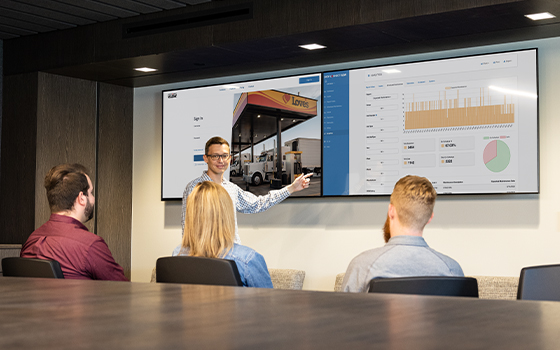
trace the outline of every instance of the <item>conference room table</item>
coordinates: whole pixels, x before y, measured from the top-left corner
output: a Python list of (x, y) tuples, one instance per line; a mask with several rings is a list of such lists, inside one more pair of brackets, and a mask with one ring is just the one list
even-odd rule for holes
[(0, 277), (0, 349), (226, 349), (452, 349), (560, 349), (560, 302), (515, 301), (387, 294), (357, 294), (191, 285)]

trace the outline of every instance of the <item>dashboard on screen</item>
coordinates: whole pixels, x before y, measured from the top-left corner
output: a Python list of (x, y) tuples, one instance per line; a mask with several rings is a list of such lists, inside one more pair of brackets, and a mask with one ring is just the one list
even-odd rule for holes
[(200, 175), (207, 167), (203, 158), (205, 142), (213, 136), (221, 136), (230, 143), (232, 156), (225, 178), (258, 195), (286, 186), (300, 173), (313, 173), (310, 188), (294, 194), (298, 196), (348, 196), (389, 195), (400, 177), (411, 174), (428, 177), (439, 194), (534, 193), (539, 192), (537, 49), (400, 64), (331, 71), (287, 77), (192, 88), (163, 91), (162, 184), (162, 199), (180, 199), (187, 183)]
[(390, 194), (397, 180), (408, 174), (424, 176), (430, 179), (438, 193), (538, 193), (537, 50), (519, 51), (387, 66), (328, 72), (323, 73), (323, 125), (323, 195), (330, 196)]

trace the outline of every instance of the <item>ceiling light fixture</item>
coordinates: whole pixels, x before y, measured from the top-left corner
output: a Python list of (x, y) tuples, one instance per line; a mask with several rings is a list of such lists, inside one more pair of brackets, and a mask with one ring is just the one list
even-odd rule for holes
[(326, 48), (326, 46), (321, 45), (314, 43), (313, 44), (301, 45), (298, 46), (300, 47), (309, 50), (313, 50)]
[(542, 13), (530, 14), (524, 16), (531, 19), (535, 21), (537, 20), (541, 20), (555, 18), (556, 16), (548, 12), (544, 12)]
[(154, 68), (145, 67), (142, 67), (140, 68), (136, 68), (133, 70), (144, 72), (153, 72), (158, 70)]

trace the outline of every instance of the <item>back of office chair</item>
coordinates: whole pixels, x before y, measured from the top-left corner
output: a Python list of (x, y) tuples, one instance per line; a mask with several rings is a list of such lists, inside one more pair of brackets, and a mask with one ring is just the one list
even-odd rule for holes
[(52, 278), (64, 279), (64, 277), (59, 263), (54, 260), (50, 260), (27, 258), (13, 257), (10, 257), (2, 259), (2, 268), (3, 276), (12, 277), (29, 277)]
[(424, 276), (422, 277), (388, 278), (372, 279), (369, 285), (369, 293), (387, 293), (410, 294), (441, 296), (478, 297), (478, 286), (476, 278), (466, 277), (430, 276)]
[(517, 299), (522, 300), (560, 301), (560, 265), (544, 265), (540, 266), (525, 267), (521, 270), (517, 294)]
[(243, 284), (235, 261), (225, 259), (183, 256), (175, 256), (171, 257), (163, 257), (158, 259), (156, 263), (156, 282), (192, 284), (214, 285), (233, 286), (243, 286)]

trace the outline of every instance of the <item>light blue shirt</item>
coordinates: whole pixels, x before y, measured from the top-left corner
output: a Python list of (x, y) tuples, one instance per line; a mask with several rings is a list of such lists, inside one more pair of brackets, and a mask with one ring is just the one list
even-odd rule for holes
[(422, 237), (416, 236), (396, 236), (391, 238), (385, 246), (363, 252), (352, 260), (348, 267), (342, 283), (342, 291), (349, 292), (367, 292), (372, 278), (389, 278), (423, 276), (465, 276), (459, 264), (453, 259), (430, 248)]
[[(235, 243), (233, 247), (223, 259), (233, 260), (235, 261), (244, 287), (273, 288), (273, 286), (267, 266), (263, 256), (251, 248), (241, 245)], [(181, 244), (174, 249), (172, 256), (184, 255), (188, 255), (188, 248), (183, 249)]]
[[(226, 190), (232, 199), (236, 212), (251, 214), (262, 212), (279, 203), (291, 195), (286, 187), (279, 190), (271, 190), (268, 194), (261, 196), (257, 196), (250, 192), (245, 191), (235, 184), (224, 179), (221, 184)], [(183, 193), (182, 208), (182, 234), (184, 231), (185, 212), (186, 208), (187, 198), (197, 184), (204, 181), (213, 181), (204, 170), (202, 176), (188, 183)], [(235, 242), (240, 244), (240, 239), (238, 233), (237, 216), (235, 212)]]

